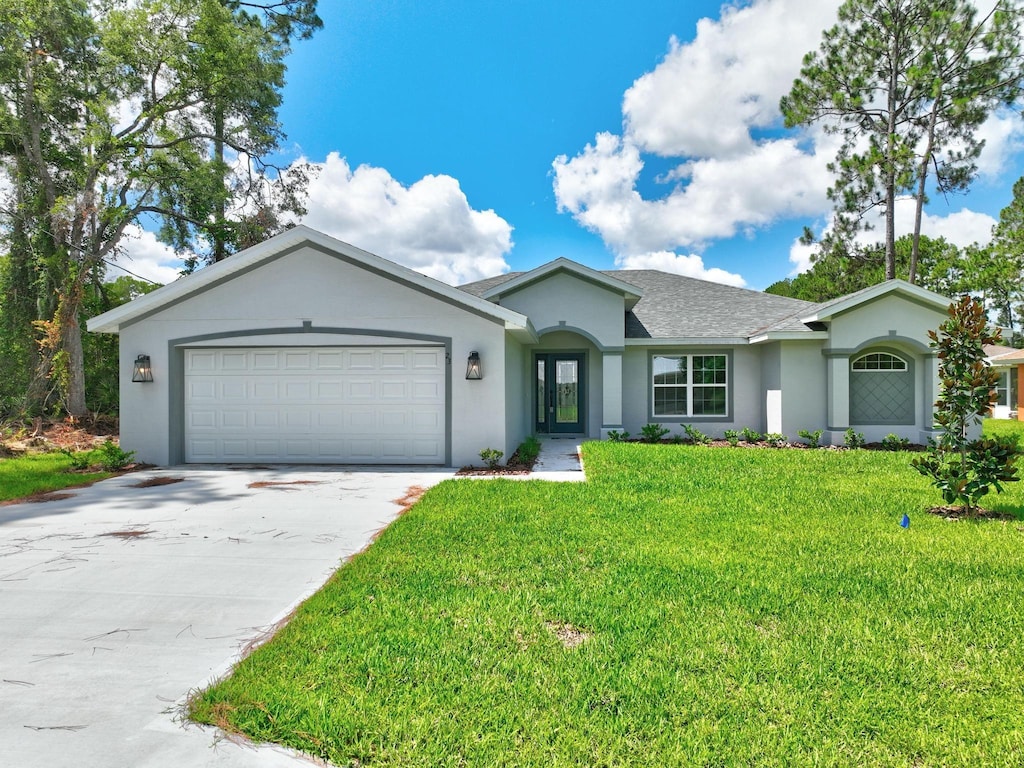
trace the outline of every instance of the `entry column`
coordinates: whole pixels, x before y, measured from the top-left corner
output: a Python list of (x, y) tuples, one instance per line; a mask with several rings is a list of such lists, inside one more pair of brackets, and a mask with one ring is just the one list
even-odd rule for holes
[(606, 438), (609, 431), (613, 430), (622, 431), (622, 393), (623, 389), (622, 372), (622, 352), (607, 352), (602, 352), (602, 389), (603, 393), (601, 439)]

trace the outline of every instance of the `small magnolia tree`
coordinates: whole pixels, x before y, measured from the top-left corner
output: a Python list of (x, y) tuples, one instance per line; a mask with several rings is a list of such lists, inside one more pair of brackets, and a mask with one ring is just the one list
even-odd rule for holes
[(1017, 481), (1016, 448), (1012, 441), (1001, 439), (968, 439), (968, 430), (990, 412), (995, 400), (998, 375), (985, 361), (984, 345), (998, 343), (1001, 339), (998, 331), (990, 333), (984, 306), (967, 295), (949, 306), (949, 317), (936, 331), (929, 331), (932, 348), (938, 349), (940, 392), (936, 405), (935, 421), (941, 432), (940, 439), (930, 445), (929, 450), (911, 462), (915, 469), (929, 478), (941, 492), (947, 504), (960, 504), (970, 517), (977, 513), (979, 500), (992, 488), (1001, 493), (1001, 483)]

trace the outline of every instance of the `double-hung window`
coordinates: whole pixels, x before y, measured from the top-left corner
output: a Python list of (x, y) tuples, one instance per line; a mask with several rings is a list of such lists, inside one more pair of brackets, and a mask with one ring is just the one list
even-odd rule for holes
[(655, 355), (652, 361), (652, 416), (659, 417), (727, 416), (727, 394), (728, 380), (727, 355), (681, 354), (677, 355)]

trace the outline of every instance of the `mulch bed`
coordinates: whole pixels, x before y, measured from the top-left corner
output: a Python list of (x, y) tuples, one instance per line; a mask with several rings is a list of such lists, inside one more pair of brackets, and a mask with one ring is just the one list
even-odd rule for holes
[(492, 476), (527, 475), (531, 473), (538, 457), (528, 462), (524, 461), (517, 450), (505, 465), (500, 465), (493, 468), (469, 466), (462, 467), (456, 472), (456, 476)]
[(939, 516), (951, 521), (966, 520), (991, 520), (1014, 521), (1018, 519), (1014, 514), (1007, 512), (978, 508), (973, 515), (968, 515), (964, 507), (958, 506), (936, 506), (926, 510), (928, 513)]

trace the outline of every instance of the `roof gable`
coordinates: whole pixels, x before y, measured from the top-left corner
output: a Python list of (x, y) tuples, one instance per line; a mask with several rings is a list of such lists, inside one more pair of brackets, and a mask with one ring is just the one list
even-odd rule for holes
[(616, 273), (600, 272), (560, 256), (559, 258), (527, 272), (514, 273), (501, 282), (495, 282), (484, 289), (480, 295), (486, 300), (497, 301), (502, 297), (555, 274), (563, 273), (568, 274), (623, 296), (626, 309), (632, 308), (642, 296), (642, 289), (616, 278)]
[(187, 299), (196, 294), (219, 286), (262, 265), (307, 246), (341, 257), (347, 261), (474, 312), (503, 322), (508, 330), (525, 330), (532, 334), (528, 318), (518, 313), (467, 293), (427, 276), (307, 227), (300, 225), (241, 252), (95, 317), (88, 321), (88, 331), (117, 333), (122, 326), (157, 313), (168, 306)]
[(941, 295), (900, 279), (892, 279), (813, 306), (808, 313), (800, 317), (800, 321), (804, 323), (821, 322), (829, 320), (835, 316), (846, 312), (856, 307), (888, 295), (897, 294), (916, 302), (945, 313), (950, 303), (950, 299)]

